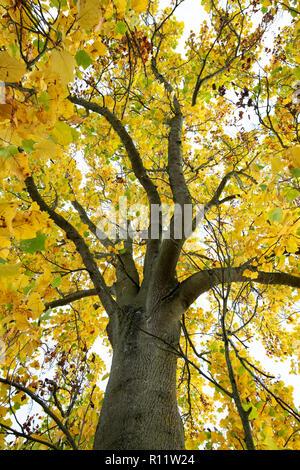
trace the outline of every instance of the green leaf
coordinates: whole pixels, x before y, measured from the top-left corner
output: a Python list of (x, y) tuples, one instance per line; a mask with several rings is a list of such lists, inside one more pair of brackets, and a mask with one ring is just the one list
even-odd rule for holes
[(279, 67), (274, 68), (272, 72), (270, 73), (273, 75), (277, 74), (276, 73), (281, 71), (282, 70), (282, 66), (277, 66)]
[(300, 178), (300, 168), (291, 168), (290, 170), (294, 177), (295, 176), (296, 178)]
[(47, 236), (46, 235), (39, 232), (37, 232), (36, 238), (21, 240), (20, 245), (21, 250), (25, 252), (25, 253), (29, 253), (32, 254), (38, 251), (44, 251), (45, 249), (45, 241)]
[(90, 66), (93, 62), (92, 58), (83, 50), (78, 50), (75, 56), (75, 58), (78, 65), (78, 66), (82, 66), (85, 69)]
[(19, 55), (19, 48), (17, 44), (15, 43), (11, 44), (9, 44), (8, 47), (9, 52), (10, 50), (11, 55), (15, 57)]
[(300, 79), (300, 67), (297, 67), (297, 68), (293, 70), (293, 72), (294, 74), (297, 79)]
[(58, 121), (55, 126), (55, 127), (52, 132), (51, 137), (54, 139), (55, 143), (62, 145), (69, 145), (74, 139), (73, 131), (74, 131), (78, 134), (76, 130), (71, 128), (66, 122), (62, 121)]
[(277, 208), (272, 210), (271, 210), (268, 215), (269, 220), (275, 222), (281, 222), (283, 218), (283, 212), (281, 208)]
[(248, 417), (249, 419), (253, 419), (257, 417), (258, 415), (258, 413), (256, 407), (252, 406), (251, 412), (249, 413)]
[(73, 142), (76, 142), (78, 139), (80, 135), (80, 132), (79, 132), (75, 129), (72, 127), (70, 127), (72, 136), (73, 138)]
[(296, 189), (290, 188), (286, 187), (288, 188), (284, 188), (284, 193), (286, 198), (288, 202), (291, 202), (295, 200), (300, 194), (298, 190)]
[(24, 295), (27, 295), (30, 290), (34, 287), (36, 283), (35, 280), (32, 280), (23, 290)]
[(261, 170), (265, 168), (264, 165), (258, 164), (257, 164), (254, 166), (258, 169), (256, 170)]
[(276, 416), (276, 410), (274, 408), (270, 408), (268, 414), (273, 417), (274, 416)]
[(211, 346), (211, 352), (218, 352), (219, 350), (219, 345), (215, 343), (212, 343)]
[(62, 280), (61, 276), (57, 276), (59, 277), (54, 278), (52, 282), (51, 281), (51, 286), (55, 288), (58, 287), (59, 287), (60, 283), (61, 285)]
[(237, 370), (237, 371), (239, 375), (243, 375), (246, 371), (245, 367), (241, 365)]
[(115, 28), (115, 32), (123, 35), (126, 33), (127, 29), (127, 28), (126, 24), (122, 21), (118, 22)]
[(33, 147), (36, 142), (34, 140), (30, 139), (28, 140), (22, 140), (22, 142), (21, 146), (24, 151), (28, 153), (32, 153), (34, 149)]
[(33, 42), (33, 44), (38, 50), (40, 52), (43, 50), (44, 46), (44, 41), (36, 39)]
[(10, 145), (6, 147), (2, 147), (0, 150), (0, 155), (1, 155), (6, 159), (15, 154), (18, 154), (19, 152), (19, 151), (17, 147), (13, 145)]
[(46, 321), (50, 319), (51, 313), (51, 309), (48, 309), (41, 317), (40, 315), (39, 322), (40, 324), (42, 321)]
[(271, 450), (279, 450), (279, 449), (274, 441), (268, 436), (267, 435), (264, 439), (263, 444), (267, 446)]
[(65, 0), (51, 0), (50, 5), (52, 7), (54, 7), (58, 9), (62, 8), (67, 6), (67, 1)]
[(38, 103), (44, 106), (44, 107), (47, 112), (50, 108), (49, 101), (50, 103), (50, 98), (49, 94), (45, 91), (42, 91), (38, 98)]

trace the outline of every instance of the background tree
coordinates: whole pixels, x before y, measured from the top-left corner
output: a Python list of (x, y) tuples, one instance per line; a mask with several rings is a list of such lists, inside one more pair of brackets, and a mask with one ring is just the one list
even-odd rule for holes
[[(174, 0), (163, 9), (157, 1), (135, 0), (1, 0), (1, 22), (0, 79), (4, 82), (0, 112), (0, 174), (2, 182), (0, 208), (0, 333), (1, 337), (0, 446), (21, 449), (199, 449), (299, 449), (299, 415), (293, 403), (292, 389), (272, 375), (251, 354), (251, 345), (260, 340), (270, 358), (291, 359), (292, 372), (297, 373), (297, 350), (299, 355), (299, 329), (296, 303), (299, 298), (299, 189), (300, 165), (298, 84), (299, 10), (296, 0), (289, 3), (265, 0), (216, 2), (204, 0), (199, 34), (190, 33), (183, 55), (176, 49), (184, 27), (178, 20), (185, 1)], [(103, 359), (97, 352), (100, 338), (114, 353), (104, 399), (98, 380), (107, 378)], [(170, 218), (154, 218), (154, 207), (177, 205)], [(141, 237), (130, 235), (142, 214), (149, 221)], [(125, 219), (119, 196), (126, 196), (129, 210)], [(183, 209), (193, 207), (191, 233), (185, 233), (190, 213)], [(202, 208), (203, 223), (196, 225), (196, 213)], [(122, 230), (113, 226), (116, 213)]]

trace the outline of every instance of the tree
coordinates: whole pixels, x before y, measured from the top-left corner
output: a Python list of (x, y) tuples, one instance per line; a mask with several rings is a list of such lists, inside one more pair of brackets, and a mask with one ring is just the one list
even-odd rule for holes
[[(0, 112), (0, 173), (1, 177), (0, 228), (1, 339), (0, 448), (39, 449), (299, 449), (299, 414), (293, 402), (292, 389), (270, 373), (251, 353), (251, 345), (259, 341), (271, 358), (290, 360), (292, 373), (296, 373), (299, 353), (299, 330), (297, 304), (299, 297), (299, 240), (300, 236), (299, 195), (300, 162), (298, 85), (299, 11), (296, 1), (256, 0), (204, 1), (199, 34), (191, 33), (181, 54), (177, 48), (184, 26), (178, 20), (185, 0), (174, 0), (164, 9), (157, 0), (1, 0), (1, 24), (0, 79), (4, 82)], [(104, 362), (95, 346), (101, 338), (114, 354), (104, 397), (98, 380), (107, 378)]]

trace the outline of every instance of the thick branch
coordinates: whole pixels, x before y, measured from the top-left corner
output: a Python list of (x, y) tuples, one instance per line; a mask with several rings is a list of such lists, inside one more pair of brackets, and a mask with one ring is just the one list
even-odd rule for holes
[(39, 193), (32, 176), (30, 176), (25, 181), (27, 190), (33, 201), (37, 202), (41, 210), (47, 212), (50, 217), (55, 223), (59, 227), (65, 232), (67, 238), (71, 240), (75, 245), (88, 272), (101, 301), (105, 309), (109, 315), (113, 315), (117, 310), (117, 305), (111, 296), (103, 278), (98, 269), (97, 265), (92, 256), (87, 245), (82, 237), (78, 232), (66, 219), (49, 207)]
[(172, 86), (162, 74), (158, 70), (155, 56), (153, 57), (151, 63), (152, 70), (156, 78), (164, 87), (172, 99), (174, 116), (169, 122), (170, 130), (168, 140), (168, 169), (167, 167), (174, 202), (179, 204), (182, 206), (185, 204), (191, 204), (192, 202), (188, 187), (185, 180), (183, 172), (182, 151), (182, 130), (183, 118), (179, 101)]
[(108, 248), (109, 246), (113, 247), (114, 245), (101, 231), (101, 238), (99, 235), (100, 230), (98, 228), (92, 221), (88, 216), (85, 210), (79, 202), (75, 199), (74, 198), (71, 202), (71, 203), (74, 208), (78, 213), (82, 222), (87, 225), (89, 229), (101, 243), (105, 248)]
[[(168, 290), (168, 281), (174, 277), (177, 263), (181, 250), (185, 240), (185, 218), (190, 216), (189, 211), (185, 212), (185, 207), (190, 206), (192, 209), (192, 199), (183, 172), (182, 143), (182, 132), (183, 118), (179, 101), (172, 86), (164, 76), (159, 71), (157, 67), (156, 57), (152, 56), (151, 66), (154, 76), (164, 87), (169, 96), (172, 101), (172, 111), (174, 115), (168, 122), (170, 129), (168, 139), (168, 165), (167, 169), (174, 203), (182, 209), (178, 219), (175, 214), (170, 223), (170, 235), (168, 239), (163, 240), (154, 274), (154, 284), (164, 284)], [(177, 231), (180, 225), (179, 235), (175, 236), (175, 226)], [(167, 265), (169, 270), (164, 269)]]
[[(130, 239), (125, 241), (125, 253), (116, 255), (116, 263), (117, 283), (120, 284), (122, 292), (125, 289), (135, 295), (139, 287), (139, 277), (132, 254), (132, 242)], [(99, 237), (99, 230), (89, 217), (80, 203), (75, 198), (72, 202), (73, 207), (76, 209), (82, 222), (86, 224), (97, 239), (107, 248), (114, 247), (114, 243), (101, 232), (101, 237)], [(117, 293), (120, 291), (117, 288)]]
[(220, 200), (220, 198), (230, 178), (235, 177), (239, 182), (239, 175), (243, 176), (250, 180), (252, 183), (257, 184), (254, 178), (250, 175), (248, 175), (243, 169), (237, 171), (235, 170), (231, 171), (224, 175), (217, 188), (213, 196), (204, 206), (204, 214), (206, 214), (212, 207), (219, 206), (224, 203), (234, 199), (238, 197), (238, 194), (232, 195), (227, 196)]
[(229, 180), (235, 173), (235, 171), (230, 171), (232, 172), (227, 173), (222, 179), (218, 187), (210, 201), (205, 204), (204, 209), (204, 213), (206, 213), (213, 207), (219, 204), (220, 204), (220, 197), (226, 185)]
[[(179, 299), (184, 309), (187, 309), (199, 296), (208, 291), (215, 286), (223, 282), (246, 282), (252, 281), (267, 285), (277, 285), (288, 286), (296, 288), (300, 288), (300, 277), (295, 276), (287, 273), (279, 272), (272, 273), (257, 271), (256, 268), (250, 266), (244, 265), (245, 266), (226, 269), (218, 268), (201, 271), (192, 275), (181, 283), (176, 293), (176, 299)], [(257, 278), (253, 279), (242, 274), (247, 269), (257, 273)]]
[[(93, 103), (70, 95), (68, 98), (72, 103), (82, 106), (87, 110), (95, 112), (103, 116), (111, 125), (121, 140), (125, 148), (131, 163), (134, 174), (146, 192), (150, 206), (156, 205), (161, 206), (161, 200), (157, 188), (147, 173), (142, 161), (142, 159), (131, 137), (122, 123), (115, 114), (111, 112), (108, 108), (102, 107), (96, 103)], [(151, 270), (153, 261), (157, 255), (162, 231), (161, 221), (160, 219), (159, 230), (159, 239), (153, 239), (149, 238), (147, 245), (147, 249), (144, 266), (144, 275), (145, 281), (148, 277), (148, 275)], [(150, 222), (149, 233), (151, 233), (151, 209), (150, 212)]]
[(83, 298), (93, 296), (97, 296), (97, 290), (95, 289), (86, 289), (88, 290), (78, 291), (70, 294), (63, 297), (59, 299), (54, 300), (45, 304), (45, 310), (46, 310), (67, 305), (74, 301), (79, 300)]
[(160, 198), (156, 186), (147, 174), (140, 155), (131, 137), (122, 123), (108, 108), (102, 107), (96, 103), (90, 102), (81, 98), (69, 95), (68, 99), (73, 103), (83, 107), (87, 110), (95, 112), (103, 116), (111, 125), (120, 138), (125, 148), (132, 165), (133, 170), (136, 177), (146, 191), (150, 204), (160, 204)]
[(192, 100), (192, 106), (196, 105), (197, 99), (198, 93), (199, 95), (200, 88), (205, 82), (218, 75), (222, 73), (228, 69), (233, 60), (231, 60), (223, 66), (217, 70), (213, 72), (202, 78), (201, 79), (202, 69), (197, 78), (197, 81), (194, 90)]

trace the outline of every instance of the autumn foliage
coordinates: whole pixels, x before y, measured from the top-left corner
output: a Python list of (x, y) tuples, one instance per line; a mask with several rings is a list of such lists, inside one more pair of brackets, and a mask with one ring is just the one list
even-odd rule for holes
[[(98, 239), (97, 226), (108, 228), (112, 210), (120, 215), (119, 196), (126, 197), (132, 225), (153, 200), (169, 206), (177, 200), (176, 173), (182, 171), (182, 188), (195, 206), (204, 206), (204, 222), (182, 246), (176, 262), (176, 278), (188, 307), (181, 318), (177, 395), (188, 449), (244, 449), (253, 444), (256, 449), (300, 449), (299, 416), (294, 400), (293, 388), (274, 376), (252, 352), (258, 341), (269, 358), (289, 364), (291, 374), (299, 374), (300, 334), (298, 318), (300, 287), (300, 133), (299, 2), (274, 0), (228, 1), (203, 0), (199, 32), (189, 34), (183, 51), (181, 14), (185, 0), (164, 2), (163, 8), (157, 0), (1, 0), (0, 99), (0, 449), (92, 449), (108, 372), (102, 347), (111, 352), (106, 330), (108, 319), (106, 311), (120, 297), (118, 285), (121, 268), (134, 263), (133, 285), (142, 286), (148, 245), (143, 239)], [(173, 115), (183, 115), (181, 170), (173, 172), (168, 153)], [(201, 273), (208, 273), (215, 282), (203, 290), (196, 282)]]

